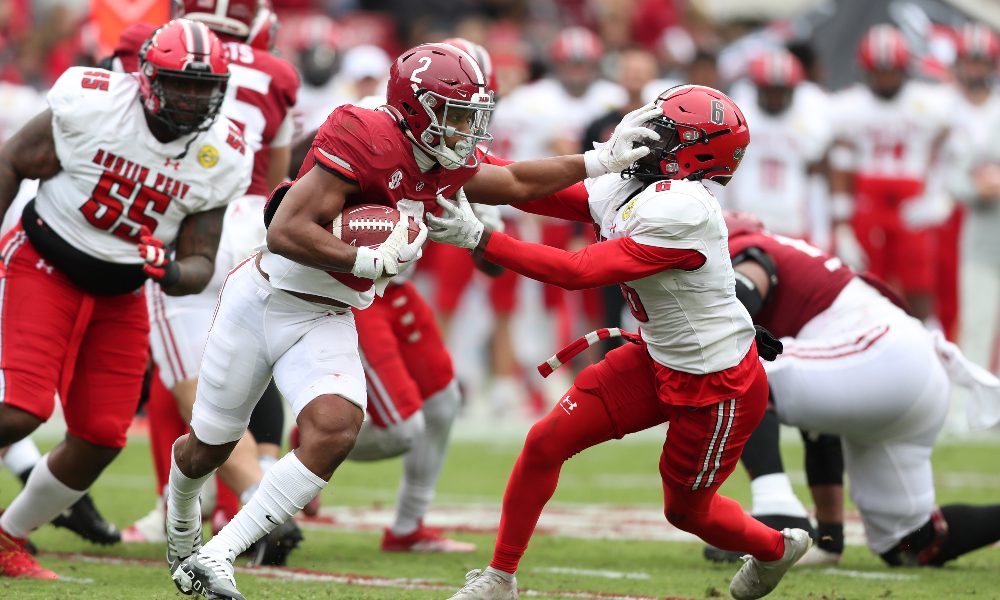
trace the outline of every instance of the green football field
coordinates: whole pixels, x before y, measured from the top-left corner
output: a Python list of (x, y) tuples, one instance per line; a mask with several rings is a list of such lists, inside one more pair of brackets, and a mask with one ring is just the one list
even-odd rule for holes
[[(302, 524), (307, 541), (291, 556), (289, 569), (243, 570), (237, 574), (241, 591), (250, 599), (370, 598), (375, 599), (445, 598), (461, 585), (465, 571), (488, 563), (501, 493), (520, 443), (517, 434), (494, 442), (487, 433), (461, 436), (453, 445), (429, 523), (452, 529), (456, 538), (477, 543), (480, 551), (470, 555), (387, 555), (378, 550), (381, 527), (391, 516), (401, 461), (345, 465), (324, 492), (324, 519)], [(560, 487), (518, 572), (522, 597), (604, 599), (725, 598), (735, 565), (711, 565), (701, 558), (701, 545), (668, 526), (661, 514), (658, 474), (659, 436), (646, 434), (636, 440), (609, 443), (572, 459), (563, 470)], [(832, 600), (888, 599), (1000, 598), (1000, 548), (987, 548), (940, 569), (887, 569), (862, 545), (850, 545), (839, 568), (794, 569), (769, 598)], [(41, 562), (64, 576), (60, 582), (17, 581), (0, 578), (0, 599), (179, 599), (162, 563), (163, 549), (159, 544), (98, 547), (80, 541), (73, 534), (46, 525), (31, 537), (42, 550)], [(934, 453), (939, 502), (987, 503), (1000, 501), (1000, 468), (996, 459), (1000, 445), (987, 442), (947, 442)], [(123, 528), (150, 510), (153, 500), (153, 478), (146, 440), (137, 437), (92, 490), (102, 512)], [(738, 471), (722, 490), (748, 506), (749, 490), (745, 476)], [(798, 491), (802, 493), (801, 454), (796, 444), (786, 446), (785, 457)], [(0, 473), (0, 507), (8, 504), (20, 486), (8, 473)], [(856, 519), (849, 529), (849, 541), (860, 542)]]

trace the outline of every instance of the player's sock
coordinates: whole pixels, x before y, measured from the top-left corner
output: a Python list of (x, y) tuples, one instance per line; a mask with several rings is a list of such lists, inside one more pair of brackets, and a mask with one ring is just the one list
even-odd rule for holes
[(42, 457), (36, 445), (29, 436), (9, 446), (3, 457), (3, 465), (21, 479), (22, 483), (26, 483), (32, 469)]
[(241, 498), (219, 478), (217, 478), (216, 486), (217, 490), (215, 511), (221, 510), (230, 515), (236, 514), (240, 508)]
[(0, 518), (0, 528), (15, 538), (25, 538), (36, 528), (51, 521), (67, 508), (71, 506), (85, 494), (87, 490), (75, 490), (65, 485), (53, 475), (48, 466), (48, 453), (37, 462), (24, 488), (16, 497)]
[[(556, 407), (531, 428), (512, 471), (503, 497), (502, 512), (494, 554), (489, 566), (498, 572), (516, 574), (519, 562), (527, 547), (542, 510), (555, 491), (562, 465), (569, 458), (587, 448), (604, 442), (615, 437), (615, 432), (601, 398), (573, 386)], [(565, 412), (562, 404), (568, 401), (573, 404), (572, 414)]]
[(402, 537), (415, 532), (433, 500), (437, 480), (444, 462), (452, 425), (460, 407), (461, 400), (457, 380), (452, 380), (445, 388), (426, 399), (422, 408), (425, 426), (422, 435), (415, 439), (413, 445), (404, 458), (404, 472), (398, 496), (396, 515), (391, 531), (394, 535)]
[(294, 452), (290, 452), (278, 461), (264, 476), (256, 493), (227, 525), (207, 543), (202, 551), (218, 557), (237, 556), (247, 550), (250, 546), (296, 514), (310, 500), (322, 491), (327, 482), (310, 471), (297, 457)]
[(145, 407), (149, 425), (150, 447), (157, 480), (157, 493), (161, 494), (167, 484), (171, 468), (173, 446), (175, 441), (187, 432), (187, 425), (182, 418), (173, 395), (160, 378), (158, 368), (154, 367), (150, 380), (149, 397)]
[(808, 512), (794, 492), (787, 474), (780, 472), (761, 476), (751, 480), (752, 498), (752, 515), (780, 515), (807, 518)]
[(1000, 504), (978, 506), (963, 504), (953, 504), (940, 507), (940, 510), (948, 525), (948, 534), (942, 545), (940, 555), (928, 563), (937, 566), (972, 551), (1000, 541)]
[(843, 554), (845, 542), (844, 533), (844, 527), (843, 523), (830, 523), (819, 521), (817, 524), (817, 535), (816, 546), (820, 549), (835, 554)]
[(514, 574), (499, 570), (490, 566), (486, 568), (487, 573), (488, 572), (494, 573), (502, 579), (508, 582), (514, 580)]
[(258, 457), (259, 466), (260, 464), (261, 473), (265, 473), (277, 462), (278, 458), (268, 455), (262, 455)]
[(174, 455), (176, 448), (171, 453), (171, 465), (167, 491), (168, 495), (166, 501), (169, 521), (184, 523), (200, 520), (200, 507), (198, 499), (205, 482), (213, 474), (210, 473), (198, 478), (189, 478), (179, 469)]

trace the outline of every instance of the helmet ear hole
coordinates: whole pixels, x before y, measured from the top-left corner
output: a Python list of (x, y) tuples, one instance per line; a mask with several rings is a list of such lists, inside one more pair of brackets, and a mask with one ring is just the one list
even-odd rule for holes
[(708, 154), (699, 154), (695, 155), (695, 157), (698, 161), (702, 162), (706, 162), (710, 161), (714, 159), (714, 155)]

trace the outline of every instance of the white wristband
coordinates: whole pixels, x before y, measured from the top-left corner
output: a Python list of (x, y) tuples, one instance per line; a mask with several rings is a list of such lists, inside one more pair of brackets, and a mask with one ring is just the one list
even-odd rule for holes
[(356, 260), (351, 272), (352, 275), (361, 278), (374, 280), (383, 275), (384, 266), (384, 260), (381, 252), (364, 246), (358, 246), (357, 251)]
[(595, 178), (609, 173), (609, 171), (603, 163), (599, 160), (598, 155), (599, 149), (591, 150), (584, 153), (584, 157), (586, 172), (588, 178)]

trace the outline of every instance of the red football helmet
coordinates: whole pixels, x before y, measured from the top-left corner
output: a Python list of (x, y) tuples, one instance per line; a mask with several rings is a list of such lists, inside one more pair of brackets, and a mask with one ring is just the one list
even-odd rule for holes
[(804, 79), (804, 71), (798, 59), (790, 52), (781, 48), (766, 51), (756, 56), (749, 64), (748, 73), (751, 80), (756, 86), (763, 86), (793, 88)]
[(964, 58), (985, 60), (991, 62), (996, 62), (1000, 56), (1000, 39), (994, 31), (986, 25), (981, 23), (969, 23), (960, 29), (958, 37), (957, 51), (959, 57)]
[[(478, 167), (479, 159), (475, 150), (480, 143), (486, 152), (493, 139), (486, 129), (494, 106), (493, 97), (482, 69), (476, 59), (463, 50), (449, 44), (435, 43), (420, 45), (404, 52), (391, 66), (387, 88), (387, 104), (412, 141), (435, 158), (444, 168)], [(460, 136), (453, 149), (447, 145), (446, 137)]]
[(760, 232), (765, 230), (764, 224), (754, 214), (728, 209), (723, 211), (724, 220), (728, 230), (728, 237), (731, 239), (742, 235)]
[(602, 57), (604, 49), (600, 38), (588, 29), (581, 27), (570, 27), (562, 30), (553, 42), (550, 48), (550, 57), (552, 62), (558, 64), (568, 62), (598, 62)]
[(175, 19), (157, 29), (141, 48), (139, 58), (139, 72), (140, 92), (145, 110), (180, 136), (208, 129), (219, 114), (229, 76), (228, 65), (221, 43), (216, 35), (204, 24), (184, 19)]
[(446, 39), (442, 43), (449, 44), (463, 50), (476, 60), (481, 68), (490, 90), (496, 93), (496, 80), (491, 57), (484, 46), (474, 43), (464, 38), (455, 37)]
[(173, 16), (186, 18), (203, 23), (218, 34), (231, 37), (247, 43), (256, 48), (269, 51), (275, 42), (278, 24), (277, 17), (269, 0), (173, 0)]
[(277, 15), (274, 11), (272, 6), (270, 0), (260, 0), (255, 18), (250, 27), (250, 31), (247, 36), (246, 43), (252, 47), (265, 51), (273, 51), (277, 38), (278, 29), (280, 24)]
[(740, 109), (727, 95), (713, 88), (696, 85), (683, 85), (668, 89), (657, 98), (656, 103), (663, 113), (646, 124), (660, 134), (660, 139), (649, 144), (651, 152), (625, 171), (625, 175), (647, 180), (674, 179), (704, 180), (710, 179), (725, 186), (738, 167), (750, 141), (749, 129), (745, 118)]
[(858, 53), (859, 62), (865, 71), (886, 70), (905, 70), (911, 58), (911, 53), (905, 37), (899, 29), (891, 25), (881, 24), (873, 27), (866, 33), (861, 42)]

